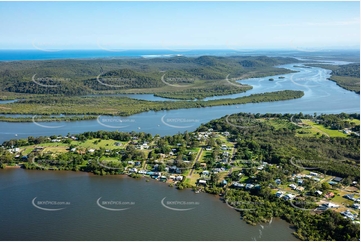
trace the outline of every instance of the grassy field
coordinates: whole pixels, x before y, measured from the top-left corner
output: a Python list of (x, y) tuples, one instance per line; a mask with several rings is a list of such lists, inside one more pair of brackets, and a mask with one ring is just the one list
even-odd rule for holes
[[(100, 142), (96, 143), (93, 142), (100, 140), (98, 139), (89, 139), (91, 140), (87, 140), (84, 142), (77, 141), (73, 141), (72, 140), (71, 145), (74, 145), (88, 149), (100, 149), (101, 147), (107, 149), (123, 149), (126, 147), (127, 143), (128, 142), (123, 142), (110, 139), (108, 140), (101, 140)], [(118, 146), (114, 145), (115, 142), (119, 142), (123, 144), (120, 146)]]
[(302, 122), (312, 127), (310, 128), (305, 128), (305, 129), (310, 131), (314, 134), (320, 133), (321, 134), (325, 134), (326, 136), (333, 137), (347, 137), (347, 135), (340, 131), (336, 130), (332, 130), (324, 127), (323, 125), (314, 123), (310, 120), (302, 119)]

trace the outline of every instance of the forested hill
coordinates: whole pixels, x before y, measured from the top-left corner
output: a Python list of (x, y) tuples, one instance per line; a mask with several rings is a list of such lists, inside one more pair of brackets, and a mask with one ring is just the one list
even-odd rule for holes
[[(153, 93), (162, 93), (167, 92), (167, 85), (160, 80), (165, 73), (167, 82), (182, 84), (186, 83), (191, 84), (193, 89), (205, 89), (205, 83), (217, 80), (223, 80), (229, 74), (229, 78), (265, 76), (281, 74), (290, 72), (289, 70), (273, 67), (282, 64), (300, 62), (292, 58), (277, 58), (262, 56), (255, 57), (247, 56), (219, 57), (212, 56), (190, 57), (177, 56), (169, 58), (146, 58), (118, 59), (59, 60), (27, 61), (0, 62), (0, 93), (50, 94), (77, 95), (104, 92), (123, 92), (130, 89), (134, 89), (140, 92), (149, 92), (148, 88), (154, 88)], [(240, 92), (250, 89), (232, 86), (228, 84), (222, 87), (222, 93)]]

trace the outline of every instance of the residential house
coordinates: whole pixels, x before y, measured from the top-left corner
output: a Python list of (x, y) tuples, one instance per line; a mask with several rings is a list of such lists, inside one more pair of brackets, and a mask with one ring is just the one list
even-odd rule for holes
[(206, 185), (207, 184), (206, 180), (198, 180), (198, 184), (201, 185)]
[(322, 191), (318, 190), (316, 192), (315, 190), (315, 194), (320, 195), (318, 196), (322, 195)]
[(281, 191), (278, 191), (275, 195), (277, 196), (275, 197), (281, 198), (285, 192)]

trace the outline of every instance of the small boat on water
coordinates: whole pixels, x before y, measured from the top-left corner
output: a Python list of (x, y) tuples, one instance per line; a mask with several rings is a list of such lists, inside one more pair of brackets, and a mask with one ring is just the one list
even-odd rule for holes
[(274, 81), (274, 79), (272, 78), (270, 78), (269, 81)]

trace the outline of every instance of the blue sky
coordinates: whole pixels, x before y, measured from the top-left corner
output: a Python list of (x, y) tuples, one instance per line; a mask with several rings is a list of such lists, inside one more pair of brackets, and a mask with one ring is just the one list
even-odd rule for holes
[(149, 48), (172, 49), (215, 48), (222, 49), (289, 49), (312, 50), (331, 48), (359, 48), (360, 22), (360, 2), (354, 2), (101, 2), (0, 2), (0, 49), (101, 49), (115, 50), (128, 49), (145, 49)]

